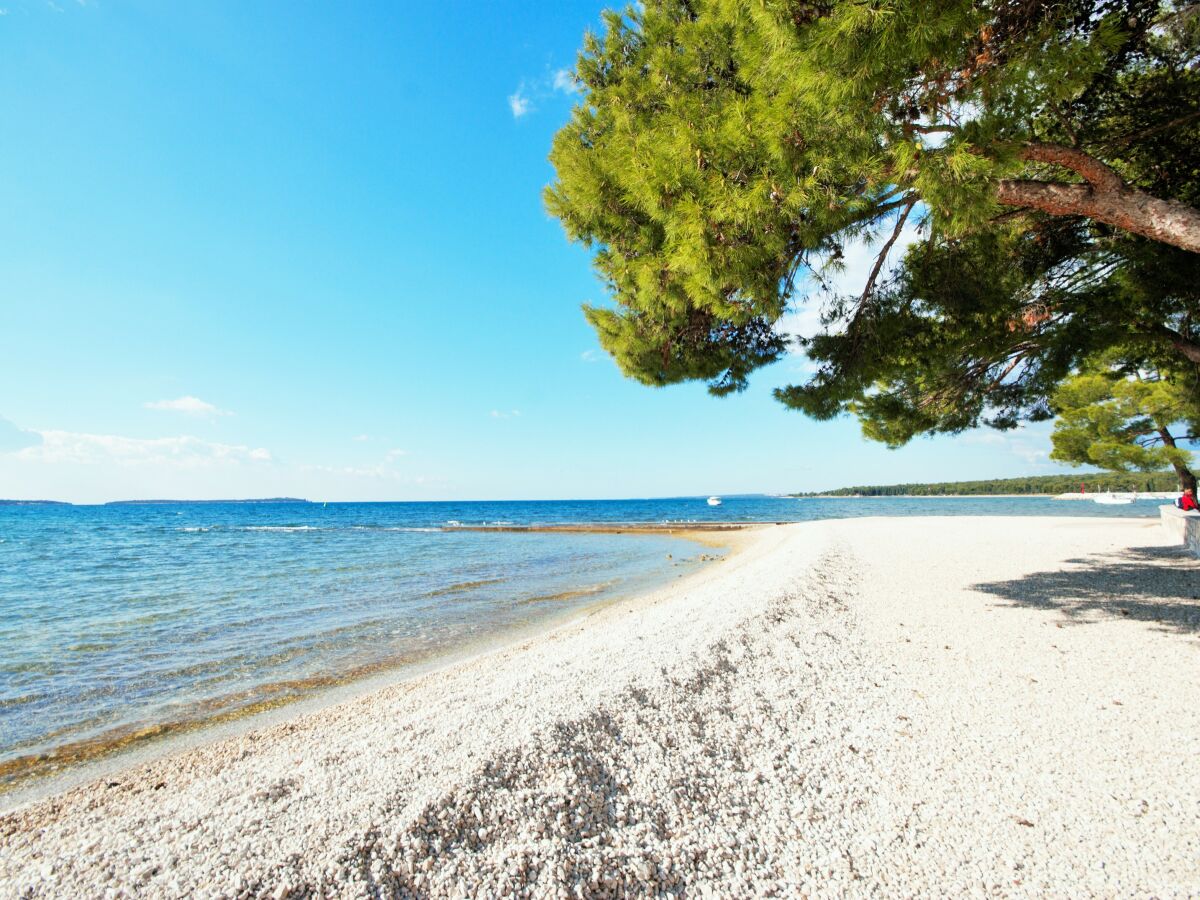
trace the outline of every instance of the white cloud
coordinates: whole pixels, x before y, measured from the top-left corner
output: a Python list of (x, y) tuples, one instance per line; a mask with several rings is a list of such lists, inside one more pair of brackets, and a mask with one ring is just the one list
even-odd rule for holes
[(573, 98), (580, 93), (580, 86), (571, 70), (565, 67), (553, 70), (547, 67), (541, 76), (522, 79), (516, 91), (507, 98), (510, 110), (514, 118), (519, 119), (538, 110), (536, 103), (550, 100), (556, 93)]
[(24, 430), (0, 416), (0, 453), (18, 451), (35, 446), (41, 442), (41, 437), (35, 432)]
[(792, 312), (785, 315), (780, 324), (781, 329), (791, 336), (805, 338), (811, 338), (823, 330), (821, 319), (822, 308), (819, 298), (815, 296), (811, 296), (804, 301), (804, 305)]
[(416, 483), (416, 479), (408, 474), (397, 471), (393, 466), (396, 461), (408, 454), (406, 450), (399, 448), (392, 448), (385, 453), (381, 462), (364, 465), (344, 465), (316, 464), (302, 465), (300, 470), (340, 476), (349, 476), (355, 479), (372, 479), (394, 483)]
[(443, 472), (412, 473), (402, 468), (407, 461), (404, 449), (394, 446), (371, 462), (359, 465), (344, 459), (330, 465), (314, 465), (277, 459), (269, 449), (251, 444), (214, 442), (190, 435), (147, 438), (56, 430), (24, 430), (0, 418), (0, 497), (27, 499), (56, 499), (90, 503), (121, 499), (181, 498), (200, 499), (282, 496), (356, 500), (435, 499), (445, 495), (450, 483)]
[(598, 351), (594, 349), (590, 349), (582, 352), (580, 358), (583, 362), (592, 363), (600, 361), (600, 355)]
[(974, 429), (953, 438), (958, 444), (970, 446), (985, 447), (999, 454), (1015, 456), (1032, 469), (1041, 470), (1053, 469), (1066, 470), (1065, 466), (1049, 459), (1051, 422), (1033, 423), (1022, 423), (1010, 430), (1003, 431), (987, 428)]
[(173, 468), (194, 468), (228, 463), (251, 462), (268, 462), (273, 458), (267, 449), (205, 441), (192, 436), (184, 436), (143, 439), (112, 435), (90, 434), (51, 430), (39, 432), (42, 443), (18, 451), (15, 455), (22, 460), (42, 463), (91, 465), (113, 463), (123, 466), (165, 466)]
[(962, 444), (974, 445), (993, 446), (1008, 445), (1011, 440), (1011, 436), (996, 430), (987, 429), (967, 432), (957, 438)]
[[(860, 296), (879, 254), (891, 235), (893, 222), (889, 220), (873, 240), (860, 239), (849, 242), (844, 246), (841, 258), (827, 265), (820, 275), (831, 293), (841, 296)], [(810, 337), (821, 331), (822, 295), (821, 286), (814, 275), (809, 281), (807, 290), (801, 285), (796, 309), (784, 317), (782, 324), (788, 333), (803, 337)], [(881, 283), (902, 260), (907, 248), (922, 237), (910, 217), (896, 242), (891, 248), (877, 282)]]
[[(830, 293), (841, 296), (856, 296), (861, 295), (880, 251), (891, 235), (894, 222), (890, 219), (873, 240), (859, 239), (845, 244), (841, 258), (824, 270), (821, 275)], [(836, 331), (840, 327), (837, 322), (826, 325), (822, 322), (825, 294), (815, 276), (809, 279), (807, 285), (800, 285), (794, 309), (780, 320), (779, 328), (784, 334), (796, 338), (810, 338), (830, 328)], [(906, 249), (921, 237), (911, 216), (896, 242), (891, 248), (877, 282), (881, 283), (903, 258)], [(793, 355), (800, 359), (792, 370), (809, 376), (817, 369), (798, 347)]]
[(365, 442), (369, 440), (369, 435), (365, 434), (360, 434), (353, 437), (352, 440), (356, 442)]
[(506, 412), (494, 409), (490, 413), (490, 417), (497, 419), (505, 419), (519, 417), (521, 414), (520, 410), (514, 409)]
[(339, 466), (321, 465), (305, 466), (305, 470), (338, 475), (347, 475), (357, 478), (388, 479), (400, 479), (399, 473), (381, 464), (370, 466)]
[(154, 410), (178, 412), (196, 416), (218, 416), (231, 415), (231, 413), (220, 409), (212, 404), (193, 396), (188, 395), (172, 400), (165, 400), (149, 402), (142, 404), (145, 408)]
[(578, 91), (578, 85), (573, 74), (570, 69), (562, 68), (554, 72), (552, 78), (552, 85), (554, 90), (562, 93), (573, 94)]
[(524, 88), (522, 85), (514, 94), (508, 96), (508, 103), (512, 114), (515, 119), (519, 119), (531, 112), (532, 108), (530, 99), (523, 94)]
[(356, 481), (364, 480), (395, 485), (436, 485), (446, 483), (446, 479), (440, 476), (414, 475), (398, 471), (390, 466), (389, 461), (379, 464), (362, 466), (344, 465), (304, 465), (299, 468), (305, 472), (334, 476), (345, 476)]
[[(802, 307), (785, 315), (780, 321), (779, 330), (789, 337), (796, 338), (810, 338), (824, 330), (821, 319), (822, 308), (820, 299), (815, 293), (806, 299)], [(817, 367), (801, 349), (797, 348), (791, 354), (792, 364), (788, 369), (807, 378), (817, 372)]]
[(1047, 450), (1028, 447), (1015, 446), (1011, 449), (1013, 453), (1023, 459), (1031, 466), (1035, 468), (1045, 468), (1050, 465), (1049, 454)]

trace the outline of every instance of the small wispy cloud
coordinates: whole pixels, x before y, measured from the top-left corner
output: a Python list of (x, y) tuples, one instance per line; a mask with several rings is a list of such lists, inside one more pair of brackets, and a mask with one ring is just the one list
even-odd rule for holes
[(147, 402), (143, 404), (144, 408), (155, 410), (177, 412), (195, 416), (218, 416), (231, 415), (231, 413), (199, 398), (188, 395), (176, 399)]
[(549, 100), (557, 94), (573, 97), (580, 93), (580, 84), (571, 69), (565, 67), (551, 70), (548, 66), (541, 76), (533, 78), (523, 78), (514, 92), (506, 98), (513, 118), (518, 119), (537, 111), (539, 102)]
[(385, 463), (371, 465), (336, 465), (314, 464), (303, 465), (299, 467), (301, 471), (319, 473), (336, 476), (348, 476), (352, 478), (397, 485), (434, 485), (447, 483), (443, 476), (432, 476), (399, 471)]
[(600, 361), (600, 354), (594, 349), (590, 349), (582, 352), (580, 358), (583, 362), (590, 363), (594, 363)]
[(569, 68), (561, 68), (554, 72), (552, 78), (552, 86), (555, 91), (568, 94), (573, 94), (578, 92), (578, 83), (574, 75)]
[(365, 434), (360, 434), (353, 437), (352, 440), (356, 442), (366, 442), (370, 440), (369, 435)]
[(303, 471), (342, 476), (351, 476), (357, 479), (372, 479), (395, 483), (415, 483), (417, 477), (399, 470), (393, 466), (399, 459), (407, 455), (407, 451), (400, 448), (393, 448), (386, 452), (381, 461), (364, 464), (305, 464), (298, 467)]
[(150, 465), (184, 469), (243, 462), (270, 462), (273, 456), (266, 448), (210, 442), (191, 436), (185, 436), (144, 439), (121, 436), (48, 430), (39, 432), (41, 443), (21, 450), (17, 455), (26, 460), (49, 463), (96, 464), (109, 462), (127, 466)]
[(987, 428), (981, 428), (963, 433), (954, 439), (958, 444), (990, 448), (998, 454), (1015, 456), (1034, 469), (1064, 468), (1049, 458), (1050, 433), (1049, 423), (1040, 423), (1033, 425), (1022, 423), (1013, 429), (1003, 431)]
[(1011, 436), (995, 430), (979, 430), (965, 433), (958, 438), (960, 443), (971, 445), (992, 446), (1007, 446), (1011, 441)]
[(520, 410), (514, 409), (508, 411), (504, 411), (493, 409), (490, 413), (490, 417), (497, 419), (504, 419), (520, 417), (521, 413)]
[(35, 432), (23, 430), (7, 419), (0, 417), (0, 453), (17, 451), (36, 446), (41, 443), (41, 436)]
[(1036, 468), (1045, 468), (1050, 465), (1049, 454), (1047, 450), (1017, 446), (1012, 449), (1013, 453), (1026, 461), (1026, 463)]
[(508, 96), (507, 100), (512, 114), (515, 119), (520, 119), (532, 111), (532, 105), (530, 99), (523, 93), (525, 89), (523, 84), (516, 92)]

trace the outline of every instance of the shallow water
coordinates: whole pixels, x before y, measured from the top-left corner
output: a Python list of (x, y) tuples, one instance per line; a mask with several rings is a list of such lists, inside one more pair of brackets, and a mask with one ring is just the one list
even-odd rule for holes
[(1033, 498), (811, 499), (732, 497), (712, 508), (702, 498), (615, 501), (348, 504), (267, 503), (70, 506), (0, 506), (0, 784), (176, 729), (288, 701), (319, 688), (390, 667), (412, 663), (672, 578), (699, 546), (661, 535), (443, 532), (442, 525), (695, 521), (792, 521), (861, 515), (1156, 515), (1156, 503), (1110, 507)]

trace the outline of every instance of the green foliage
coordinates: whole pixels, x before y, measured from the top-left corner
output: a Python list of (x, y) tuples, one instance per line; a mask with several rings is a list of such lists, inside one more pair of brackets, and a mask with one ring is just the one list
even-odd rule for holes
[(1174, 359), (1174, 349), (1164, 346), (1162, 335), (1169, 325), (1177, 336), (1191, 335), (1200, 305), (1200, 256), (1140, 240), (1097, 239), (1079, 220), (1046, 219), (1027, 229), (993, 229), (958, 239), (934, 237), (912, 246), (899, 273), (866, 304), (846, 313), (846, 327), (821, 334), (807, 343), (807, 354), (820, 365), (808, 383), (776, 392), (783, 403), (823, 419), (848, 411), (858, 414), (866, 435), (896, 447), (923, 432), (956, 432), (981, 424), (1008, 429), (1023, 420), (1044, 420), (1053, 415), (1050, 397), (1060, 381), (1095, 357), (1120, 349), (1163, 363)]
[(825, 496), (959, 496), (1002, 495), (1051, 495), (1078, 492), (1082, 483), (1089, 492), (1163, 492), (1176, 490), (1178, 486), (1175, 474), (1171, 472), (1157, 472), (1138, 474), (1117, 474), (1106, 472), (1086, 472), (1075, 475), (1054, 475), (953, 482), (855, 486), (824, 492), (807, 493), (792, 495), (800, 497)]
[(1200, 421), (1194, 395), (1195, 385), (1154, 371), (1129, 370), (1128, 366), (1107, 365), (1085, 371), (1066, 380), (1055, 393), (1053, 399), (1058, 416), (1052, 436), (1052, 458), (1072, 464), (1091, 464), (1115, 471), (1153, 471), (1171, 465), (1184, 482), (1195, 484), (1190, 472), (1191, 454), (1177, 445), (1179, 441), (1200, 437)]
[[(854, 412), (869, 436), (896, 446), (921, 433), (1049, 417), (1049, 392), (1085, 359), (1118, 345), (1171, 354), (1190, 341), (1200, 353), (1200, 258), (1087, 219), (1043, 214), (999, 215), (995, 185), (1010, 177), (1077, 177), (1024, 153), (1038, 141), (1086, 150), (1134, 187), (1189, 204), (1200, 203), (1200, 75), (1195, 67), (1200, 17), (1183, 5), (1145, 0), (1067, 0), (1057, 3), (980, 3), (975, 0), (648, 0), (636, 8), (606, 14), (603, 34), (588, 34), (575, 71), (586, 93), (550, 152), (557, 176), (545, 199), (571, 239), (587, 244), (614, 303), (585, 309), (601, 343), (627, 375), (654, 386), (704, 379), (716, 395), (743, 389), (752, 372), (781, 358), (793, 343), (783, 315), (803, 303), (823, 302), (824, 333), (800, 345), (819, 366), (811, 380), (776, 392), (782, 403), (822, 419)], [(817, 290), (850, 241), (899, 233), (903, 222), (919, 223), (923, 234), (894, 278), (872, 278), (860, 295), (839, 296)]]

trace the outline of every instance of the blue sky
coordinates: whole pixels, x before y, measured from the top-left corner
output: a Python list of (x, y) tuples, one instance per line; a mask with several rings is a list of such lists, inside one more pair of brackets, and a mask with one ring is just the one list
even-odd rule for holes
[(850, 484), (1050, 473), (1046, 428), (921, 440), (898, 452), (864, 441), (855, 422), (814, 423), (777, 405), (769, 389), (801, 378), (803, 359), (789, 359), (759, 374), (745, 394), (717, 401), (696, 384), (654, 391), (624, 379), (598, 349), (579, 304), (603, 299), (584, 250), (571, 246), (541, 206), (541, 189), (553, 176), (545, 155), (574, 98), (560, 73), (572, 64), (583, 31), (597, 25), (602, 4), (592, 2), (396, 4), (0, 0), (0, 376), (0, 497), (101, 501), (115, 498), (303, 495), (317, 500), (620, 497), (815, 489)]

